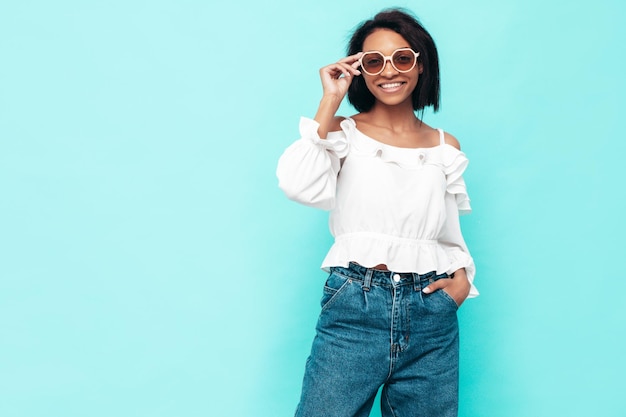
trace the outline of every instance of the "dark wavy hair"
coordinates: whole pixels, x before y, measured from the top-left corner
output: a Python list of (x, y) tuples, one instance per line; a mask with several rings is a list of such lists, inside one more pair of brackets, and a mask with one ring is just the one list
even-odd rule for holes
[[(417, 19), (404, 9), (386, 9), (375, 15), (373, 19), (362, 22), (355, 30), (349, 42), (347, 54), (352, 55), (361, 51), (365, 40), (370, 34), (379, 29), (389, 29), (399, 34), (406, 39), (413, 50), (420, 53), (417, 64), (422, 64), (423, 70), (419, 77), (417, 85), (412, 94), (412, 102), (414, 110), (423, 112), (424, 108), (432, 105), (435, 112), (439, 109), (440, 99), (440, 81), (438, 55), (434, 41), (430, 35)], [(360, 76), (353, 79), (348, 91), (348, 101), (360, 112), (366, 112), (372, 109), (375, 103), (375, 98), (367, 87), (364, 78)]]

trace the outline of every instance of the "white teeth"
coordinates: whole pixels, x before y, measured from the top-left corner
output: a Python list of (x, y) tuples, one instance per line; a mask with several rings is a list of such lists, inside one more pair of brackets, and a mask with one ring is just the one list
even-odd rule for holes
[(398, 87), (402, 85), (402, 83), (398, 82), (394, 83), (381, 84), (380, 87), (384, 89), (389, 89)]

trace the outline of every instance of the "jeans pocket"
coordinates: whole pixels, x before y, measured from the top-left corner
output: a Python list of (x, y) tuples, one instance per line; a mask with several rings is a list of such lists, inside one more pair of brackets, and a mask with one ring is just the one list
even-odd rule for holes
[(338, 297), (344, 290), (348, 285), (352, 283), (352, 279), (345, 277), (334, 272), (331, 272), (324, 286), (322, 298), (320, 302), (323, 311), (335, 302)]
[(441, 289), (436, 292), (439, 293), (440, 293), (444, 299), (453, 306), (455, 310), (458, 310), (459, 306), (452, 296), (445, 291), (445, 289)]

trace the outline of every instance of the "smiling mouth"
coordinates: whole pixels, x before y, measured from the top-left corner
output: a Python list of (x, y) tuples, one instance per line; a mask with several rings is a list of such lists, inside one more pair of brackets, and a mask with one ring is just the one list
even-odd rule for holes
[(392, 83), (385, 83), (378, 85), (383, 89), (389, 89), (389, 90), (398, 88), (405, 84), (404, 82), (394, 82)]

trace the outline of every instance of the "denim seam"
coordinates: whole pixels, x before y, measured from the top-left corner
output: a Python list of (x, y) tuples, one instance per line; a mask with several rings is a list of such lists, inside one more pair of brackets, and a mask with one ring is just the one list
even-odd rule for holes
[(406, 318), (406, 334), (404, 339), (405, 345), (406, 343), (405, 349), (409, 349), (409, 344), (411, 333), (410, 334), (411, 326), (411, 308), (412, 304), (410, 302), (406, 307), (406, 312), (405, 310)]
[(388, 408), (391, 413), (392, 417), (395, 417), (396, 415), (394, 411), (391, 403), (389, 399), (388, 394), (385, 390), (384, 392), (384, 398)]
[(394, 349), (394, 328), (396, 324), (396, 300), (398, 292), (396, 287), (392, 287), (392, 302), (391, 311), (390, 318), (391, 316), (390, 328), (390, 332), (389, 349), (390, 359), (389, 370), (388, 375), (386, 379), (389, 380), (393, 374), (394, 369), (397, 355)]
[(348, 286), (352, 284), (353, 279), (351, 278), (346, 278), (346, 280), (336, 291), (330, 287), (324, 286), (324, 291), (327, 288), (331, 290), (335, 291), (334, 294), (332, 294), (328, 301), (323, 305), (321, 311), (324, 311), (334, 303), (340, 294), (344, 292), (344, 291)]

